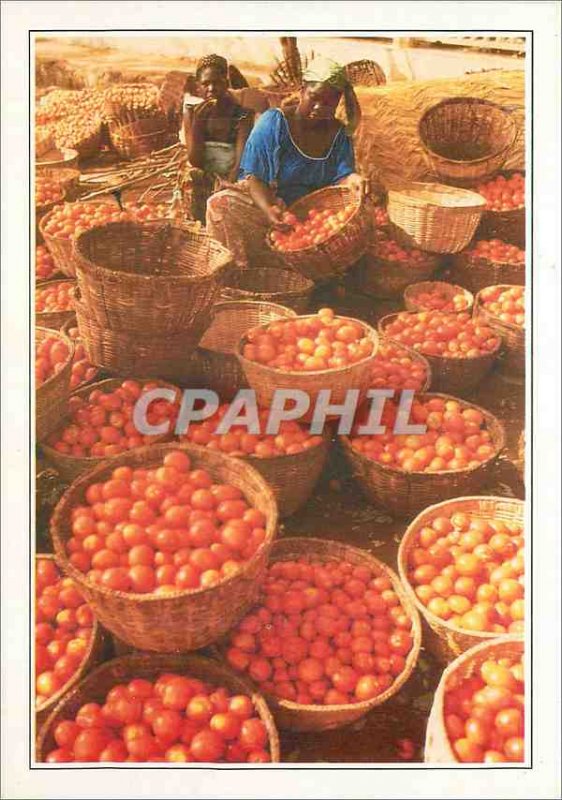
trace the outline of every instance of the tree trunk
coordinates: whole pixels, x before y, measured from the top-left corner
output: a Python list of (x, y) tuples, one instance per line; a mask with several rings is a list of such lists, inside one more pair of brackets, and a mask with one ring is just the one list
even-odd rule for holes
[(291, 77), (296, 83), (300, 83), (302, 79), (302, 64), (300, 55), (297, 44), (297, 37), (280, 37), (280, 39), (284, 60), (286, 63)]

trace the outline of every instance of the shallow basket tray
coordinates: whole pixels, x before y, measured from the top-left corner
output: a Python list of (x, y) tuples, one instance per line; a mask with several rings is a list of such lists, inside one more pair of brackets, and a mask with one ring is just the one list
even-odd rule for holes
[[(278, 511), (272, 491), (258, 472), (243, 461), (201, 448), (194, 448), (188, 445), (162, 444), (137, 449), (119, 456), (79, 477), (61, 498), (51, 519), (51, 533), (57, 561), (65, 573), (73, 578), (103, 625), (125, 643), (137, 649), (160, 652), (195, 650), (212, 643), (233, 627), (255, 602), (265, 573), (267, 560), (277, 529)], [(96, 585), (70, 563), (66, 552), (65, 543), (71, 533), (70, 519), (73, 506), (83, 503), (85, 491), (90, 484), (107, 479), (117, 466), (147, 467), (161, 463), (165, 454), (180, 449), (190, 456), (193, 468), (207, 469), (216, 481), (228, 483), (239, 488), (251, 505), (266, 515), (266, 538), (261, 547), (236, 575), (228, 577), (215, 586), (201, 589), (182, 590), (166, 595), (127, 593)]]
[[(66, 310), (68, 311), (44, 312), (35, 312), (35, 319), (37, 324), (41, 327), (57, 330), (60, 330), (67, 323), (71, 323), (76, 320), (76, 315), (74, 310)], [(37, 295), (42, 290), (52, 285), (65, 283), (75, 285), (75, 281), (64, 279), (51, 279), (36, 283), (35, 294)]]
[(51, 714), (40, 731), (36, 743), (36, 761), (43, 762), (50, 751), (56, 747), (53, 734), (55, 726), (62, 720), (73, 718), (81, 706), (88, 702), (103, 702), (109, 690), (118, 684), (122, 684), (136, 678), (141, 678), (153, 681), (162, 673), (171, 672), (179, 673), (218, 686), (223, 686), (233, 693), (246, 695), (251, 698), (257, 713), (264, 724), (268, 734), (268, 746), (272, 762), (279, 762), (280, 754), (278, 733), (272, 716), (262, 695), (252, 689), (250, 684), (226, 667), (214, 660), (197, 655), (173, 654), (155, 654), (135, 653), (110, 660), (99, 667), (63, 698)]
[(488, 459), (475, 467), (458, 470), (445, 470), (437, 472), (406, 472), (398, 467), (381, 464), (359, 452), (352, 447), (349, 437), (340, 435), (339, 440), (354, 477), (368, 499), (373, 504), (384, 508), (394, 515), (401, 518), (410, 518), (432, 504), (435, 498), (449, 499), (465, 495), (475, 495), (489, 480), (495, 467), (495, 463), (505, 444), (505, 434), (502, 424), (492, 414), (472, 403), (448, 395), (431, 392), (424, 394), (418, 394), (416, 398), (423, 400), (439, 397), (445, 400), (456, 400), (465, 408), (477, 409), (483, 416), (496, 452)]
[(524, 286), (526, 282), (526, 271), (525, 262), (519, 263), (497, 262), (484, 258), (471, 256), (468, 252), (458, 254), (453, 258), (450, 272), (452, 279), (459, 283), (473, 293), (477, 293), (482, 289), (492, 285), (519, 285)]
[(339, 231), (335, 232), (324, 242), (306, 247), (296, 251), (282, 252), (273, 248), (270, 231), (266, 236), (266, 242), (274, 254), (282, 258), (287, 267), (297, 271), (315, 283), (322, 283), (343, 276), (361, 257), (368, 247), (372, 226), (372, 214), (367, 203), (361, 202), (350, 188), (345, 186), (330, 186), (311, 193), (300, 199), (288, 208), (299, 219), (303, 219), (312, 208), (322, 211), (329, 210), (336, 213), (353, 203), (355, 211)]
[[(106, 647), (106, 639), (101, 626), (94, 616), (91, 636), (84, 656), (77, 670), (62, 687), (45, 702), (35, 708), (35, 721), (37, 727), (41, 725), (61, 700), (80, 681), (99, 663), (103, 660)], [(54, 554), (36, 554), (35, 563), (41, 560), (54, 560)]]
[(508, 635), (495, 638), (489, 642), (484, 642), (473, 647), (462, 654), (444, 670), (435, 693), (426, 731), (424, 754), (424, 763), (456, 764), (458, 760), (452, 748), (446, 729), (444, 715), (444, 702), (446, 689), (451, 679), (473, 677), (486, 659), (495, 658), (510, 658), (514, 659), (522, 657), (524, 653), (524, 638), (513, 635)]
[(70, 378), (74, 349), (74, 345), (71, 339), (61, 332), (39, 327), (35, 327), (35, 347), (47, 338), (54, 337), (59, 339), (67, 345), (69, 352), (68, 360), (60, 371), (35, 388), (35, 413), (36, 437), (38, 441), (46, 437), (56, 428), (59, 421), (66, 411), (66, 407), (69, 391)]
[(388, 578), (412, 624), (411, 633), (413, 640), (413, 645), (406, 659), (405, 668), (389, 689), (371, 700), (351, 704), (329, 705), (306, 705), (278, 698), (268, 693), (264, 694), (280, 728), (298, 731), (319, 731), (335, 729), (351, 724), (385, 702), (397, 693), (407, 681), (416, 665), (421, 645), (421, 623), (415, 607), (405, 592), (396, 574), (385, 564), (366, 551), (337, 541), (305, 537), (282, 539), (275, 543), (271, 553), (270, 563), (297, 559), (304, 556), (316, 561), (347, 561), (354, 565), (369, 567), (376, 575)]
[(365, 254), (357, 271), (358, 284), (361, 291), (376, 298), (392, 298), (401, 295), (405, 288), (412, 283), (431, 277), (439, 267), (441, 261), (438, 257), (428, 254), (427, 261), (420, 264), (413, 265), (407, 262), (398, 262), (382, 258), (376, 254), (376, 246)]
[(436, 517), (456, 512), (476, 515), (488, 521), (496, 519), (506, 523), (524, 524), (525, 501), (510, 498), (489, 496), (471, 496), (456, 498), (440, 502), (425, 509), (410, 523), (402, 538), (398, 553), (398, 570), (404, 589), (421, 615), (424, 628), (424, 641), (439, 661), (448, 663), (462, 653), (475, 645), (498, 637), (498, 633), (465, 631), (433, 614), (418, 598), (408, 578), (408, 556), (417, 543), (417, 537), (420, 530), (431, 523)]
[(474, 303), (474, 298), (471, 292), (465, 289), (461, 286), (441, 281), (425, 281), (409, 285), (405, 290), (403, 296), (406, 310), (412, 312), (417, 312), (429, 310), (418, 305), (417, 296), (422, 293), (430, 292), (431, 290), (436, 289), (447, 293), (449, 300), (458, 294), (463, 294), (467, 302), (466, 308), (458, 312), (450, 311), (445, 313), (471, 313)]
[[(450, 358), (422, 353), (431, 366), (432, 374), (432, 388), (437, 391), (455, 395), (468, 393), (477, 386), (492, 369), (498, 357), (501, 347), (501, 339), (495, 350), (473, 358)], [(378, 327), (379, 332), (391, 339), (393, 338), (386, 330), (389, 324), (402, 312), (386, 315), (379, 320)]]
[(221, 298), (225, 300), (244, 300), (277, 303), (292, 309), (298, 313), (306, 313), (309, 307), (310, 295), (314, 287), (314, 283), (299, 273), (292, 270), (262, 267), (249, 269), (229, 269), (224, 272), (222, 279)]
[[(526, 207), (505, 211), (497, 211), (485, 209), (477, 233), (477, 239), (497, 239), (514, 245), (525, 250), (526, 238)], [(497, 173), (508, 178), (515, 173), (525, 174), (525, 170), (510, 170)]]
[[(55, 468), (61, 477), (66, 483), (70, 483), (83, 474), (102, 464), (111, 464), (112, 460), (119, 456), (84, 457), (80, 457), (58, 452), (55, 448), (41, 441), (41, 449), (48, 463)], [(99, 390), (106, 393), (117, 389), (122, 383), (121, 379), (111, 378), (94, 383), (90, 383), (73, 391), (68, 398), (78, 397), (87, 399), (91, 392)], [(150, 380), (161, 387), (175, 390), (178, 403), (181, 401), (179, 389), (171, 384), (155, 379), (139, 378), (139, 382), (144, 383)], [(167, 434), (154, 436), (150, 445), (145, 445), (143, 448), (170, 441), (173, 436), (173, 429)], [(58, 421), (61, 429), (65, 424), (70, 424), (68, 413)]]
[[(525, 372), (525, 329), (518, 325), (503, 321), (486, 309), (481, 301), (481, 290), (476, 297), (474, 312), (474, 316), (482, 321), (496, 332), (502, 339), (503, 344), (500, 364), (505, 370), (520, 375)], [(510, 289), (511, 285), (500, 284), (501, 289)]]
[(468, 186), (492, 176), (501, 168), (518, 135), (518, 129), (510, 110), (484, 99), (472, 97), (452, 97), (444, 100), (429, 108), (419, 120), (418, 133), (430, 167), (438, 178), (448, 182)]
[(482, 196), (472, 191), (442, 184), (413, 182), (400, 189), (389, 189), (387, 208), (393, 236), (401, 244), (433, 253), (455, 253), (464, 249), (472, 239), (480, 221), (486, 202)]

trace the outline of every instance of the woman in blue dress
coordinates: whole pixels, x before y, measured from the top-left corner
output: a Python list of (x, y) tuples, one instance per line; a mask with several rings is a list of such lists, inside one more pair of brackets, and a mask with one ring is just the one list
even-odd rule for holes
[(283, 109), (270, 109), (262, 115), (249, 136), (241, 159), (237, 185), (210, 196), (207, 206), (207, 229), (211, 236), (220, 241), (232, 251), (236, 265), (240, 268), (279, 265), (282, 257), (271, 253), (265, 243), (265, 235), (272, 226), (279, 229), (284, 227), (281, 218), (285, 207), (306, 195), (326, 186), (345, 183), (361, 194), (367, 191), (367, 181), (355, 171), (353, 148), (349, 132), (334, 116), (343, 94), (349, 123), (356, 127), (359, 107), (352, 88), (346, 81), (344, 68), (326, 60), (315, 59), (304, 73), (303, 86), (296, 104)]

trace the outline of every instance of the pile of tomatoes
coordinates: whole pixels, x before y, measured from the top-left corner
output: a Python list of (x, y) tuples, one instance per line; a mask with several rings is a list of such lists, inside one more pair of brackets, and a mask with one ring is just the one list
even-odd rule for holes
[(42, 245), (38, 245), (36, 248), (36, 279), (41, 281), (43, 280), (47, 280), (52, 277), (58, 271), (51, 255), (46, 247)]
[(412, 648), (411, 619), (403, 608), (389, 578), (377, 575), (368, 566), (355, 566), (345, 561), (325, 561), (303, 557), (297, 560), (271, 563), (264, 585), (262, 605), (254, 609), (230, 635), (226, 661), (235, 669), (247, 672), (262, 690), (283, 699), (307, 705), (329, 705), (354, 703), (370, 700), (388, 690), (405, 668), (407, 656)]
[(258, 715), (251, 698), (242, 694), (233, 694), (223, 687), (218, 687), (188, 676), (167, 672), (159, 675), (154, 681), (138, 678), (112, 686), (102, 704), (91, 702), (80, 707), (74, 718), (61, 721), (53, 728), (57, 748), (49, 753), (45, 760), (49, 763), (80, 762), (231, 762), (266, 763), (271, 760), (267, 728)]
[(484, 308), (503, 322), (513, 324), (521, 327), (525, 327), (525, 287), (519, 286), (493, 286), (483, 289), (480, 293), (480, 300)]
[(35, 205), (40, 207), (63, 200), (64, 195), (63, 191), (59, 183), (49, 178), (42, 176), (37, 176), (35, 184)]
[[(213, 416), (200, 423), (191, 423), (187, 432), (181, 439), (188, 442), (223, 452), (232, 456), (254, 456), (260, 458), (270, 458), (301, 453), (322, 443), (322, 436), (312, 436), (305, 426), (295, 421), (281, 421), (278, 435), (269, 435), (265, 433), (250, 434), (245, 426), (231, 426), (226, 434), (217, 434), (215, 431), (230, 407), (228, 404), (222, 404)], [(260, 431), (264, 431), (269, 417), (269, 409), (259, 409), (258, 414)]]
[(53, 559), (38, 559), (36, 565), (35, 643), (36, 704), (40, 706), (67, 683), (79, 668), (87, 652), (92, 633), (94, 617), (91, 610), (70, 578), (61, 577)]
[(169, 208), (166, 204), (154, 205), (145, 204), (135, 205), (127, 205), (123, 211), (115, 204), (111, 203), (75, 202), (77, 203), (67, 203), (54, 209), (44, 229), (48, 235), (58, 238), (72, 239), (94, 227), (112, 222), (125, 221), (136, 221), (141, 222), (166, 218), (170, 213)]
[(472, 678), (462, 678), (452, 675), (444, 697), (444, 717), (447, 733), (457, 759), (462, 762), (474, 763), (524, 762), (524, 705), (525, 701), (524, 668), (522, 658), (489, 657)]
[(407, 264), (413, 268), (427, 264), (434, 257), (427, 254), (427, 253), (415, 248), (411, 249), (402, 247), (395, 241), (391, 239), (380, 239), (371, 250), (371, 254), (376, 258), (379, 258), (387, 261)]
[(497, 519), (487, 520), (475, 514), (458, 511), (452, 513), (442, 512), (417, 533), (417, 541), (408, 556), (409, 579), (419, 600), (436, 616), (451, 623), (458, 628), (473, 632), (522, 633), (524, 623), (524, 538), (522, 526), (516, 523), (507, 523)]
[(230, 484), (217, 484), (205, 469), (191, 469), (190, 457), (179, 450), (167, 453), (161, 464), (148, 468), (117, 467), (106, 482), (92, 484), (87, 488), (84, 505), (77, 506), (72, 512), (72, 537), (65, 543), (70, 562), (92, 581), (104, 587), (125, 592), (165, 594), (211, 587), (238, 573), (242, 565), (253, 557), (265, 540), (266, 516), (247, 502), (239, 489)]
[(401, 312), (385, 327), (385, 335), (418, 351), (425, 355), (459, 359), (475, 358), (495, 352), (500, 347), (501, 341), (493, 329), (472, 318), (468, 312), (449, 314), (438, 311), (422, 311), (420, 312)]
[(375, 389), (381, 388), (402, 389), (412, 389), (417, 392), (423, 388), (427, 379), (427, 369), (426, 364), (398, 345), (390, 341), (384, 341), (379, 344), (376, 356), (373, 361), (371, 387)]
[(445, 470), (460, 470), (477, 467), (495, 455), (496, 449), (490, 433), (486, 428), (484, 416), (478, 409), (469, 407), (453, 399), (449, 400), (438, 397), (427, 399), (415, 399), (412, 405), (411, 424), (425, 424), (428, 431), (424, 434), (395, 434), (393, 430), (397, 409), (394, 403), (388, 401), (384, 406), (381, 421), (387, 432), (375, 435), (358, 435), (358, 427), (366, 421), (359, 418), (352, 429), (351, 444), (354, 449), (378, 463), (410, 472), (437, 472)]
[[(145, 392), (157, 388), (158, 384), (150, 381), (142, 383), (132, 380), (126, 380), (115, 390), (92, 389), (87, 398), (76, 396), (70, 397), (68, 405), (70, 419), (66, 425), (48, 437), (47, 443), (58, 452), (77, 457), (105, 457), (117, 455), (131, 449), (154, 443), (154, 436), (140, 434), (133, 421), (133, 414), (136, 401)], [(157, 425), (169, 420), (172, 431), (178, 412), (178, 405), (162, 399), (152, 401), (148, 408), (146, 416), (150, 425)]]
[(447, 313), (454, 312), (461, 312), (469, 309), (469, 301), (464, 292), (455, 290), (457, 288), (451, 285), (449, 289), (437, 286), (432, 286), (431, 289), (417, 293), (415, 297), (415, 303), (419, 310), (426, 311), (436, 310)]
[(491, 240), (477, 240), (472, 247), (464, 252), (469, 259), (479, 259), (499, 263), (512, 264), (517, 265), (525, 262), (525, 251), (514, 245), (509, 244), (497, 239)]
[(78, 388), (82, 384), (90, 381), (97, 375), (97, 368), (90, 363), (86, 356), (85, 349), (79, 337), (79, 331), (77, 327), (68, 328), (67, 334), (74, 342), (75, 346), (71, 371), (70, 386), (71, 390)]
[(386, 227), (389, 223), (389, 219), (388, 214), (385, 207), (380, 206), (374, 206), (374, 214), (375, 226), (380, 227)]
[(74, 309), (74, 291), (75, 287), (74, 283), (70, 281), (66, 282), (61, 281), (38, 290), (35, 299), (35, 311), (38, 313), (46, 313), (66, 311), (70, 311)]
[(100, 129), (101, 117), (96, 115), (92, 116), (85, 113), (85, 109), (81, 108), (79, 112), (70, 114), (53, 123), (53, 132), (56, 144), (58, 148), (69, 148), (74, 149), (82, 143), (98, 134)]
[(145, 86), (129, 85), (118, 86), (117, 84), (106, 89), (104, 95), (104, 100), (115, 105), (119, 105), (123, 111), (135, 112), (144, 118), (160, 112), (158, 106), (158, 89), (154, 84), (149, 84)]
[(515, 172), (511, 177), (507, 178), (501, 175), (486, 183), (478, 185), (475, 190), (477, 192), (485, 198), (487, 202), (486, 209), (497, 212), (504, 212), (524, 207), (525, 199), (525, 179), (523, 174)]
[(295, 215), (290, 212), (284, 212), (281, 221), (292, 228), (289, 232), (275, 230), (271, 232), (270, 236), (274, 249), (283, 252), (298, 251), (325, 242), (336, 233), (341, 230), (356, 210), (356, 206), (350, 204), (338, 212), (327, 210), (322, 211), (315, 209), (311, 209), (304, 220), (299, 221)]
[(249, 360), (258, 362), (282, 371), (306, 371), (339, 369), (367, 358), (373, 351), (373, 342), (367, 335), (365, 328), (359, 321), (337, 318), (331, 308), (322, 308), (314, 315), (292, 319), (275, 321), (265, 326), (248, 331), (242, 351), (243, 356)]
[(54, 335), (47, 337), (36, 346), (35, 369), (35, 379), (37, 387), (55, 375), (63, 368), (68, 361), (70, 354), (67, 344), (58, 337)]

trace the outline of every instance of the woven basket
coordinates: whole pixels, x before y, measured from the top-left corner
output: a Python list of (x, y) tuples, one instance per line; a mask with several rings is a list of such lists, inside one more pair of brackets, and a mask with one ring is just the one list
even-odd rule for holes
[[(472, 358), (452, 358), (423, 354), (431, 366), (432, 374), (432, 389), (449, 394), (467, 394), (479, 384), (494, 366), (501, 348), (501, 340), (494, 351)], [(379, 320), (378, 327), (379, 333), (392, 338), (386, 331), (387, 326), (399, 315), (395, 313), (386, 315)]]
[(74, 346), (72, 341), (64, 334), (59, 331), (36, 327), (35, 332), (35, 347), (47, 338), (56, 337), (67, 344), (69, 351), (68, 360), (60, 371), (36, 388), (35, 395), (36, 406), (35, 411), (36, 437), (38, 441), (50, 434), (57, 426), (61, 418), (65, 413), (69, 390), (69, 386)]
[(368, 247), (372, 226), (372, 216), (368, 204), (361, 202), (350, 188), (345, 186), (331, 186), (319, 190), (305, 196), (290, 206), (289, 211), (302, 220), (312, 208), (320, 211), (329, 210), (336, 213), (351, 204), (355, 206), (355, 211), (340, 230), (331, 235), (326, 241), (317, 245), (312, 245), (297, 251), (281, 252), (273, 248), (270, 233), (266, 237), (267, 244), (274, 253), (282, 258), (286, 265), (316, 283), (322, 283), (344, 275), (361, 257)]
[(67, 168), (74, 168), (78, 162), (79, 154), (76, 149), (68, 148), (61, 148), (60, 150), (56, 149), (52, 149), (36, 158), (35, 165), (36, 169), (51, 168), (57, 169), (62, 167)]
[[(101, 464), (109, 464), (120, 456), (98, 457), (78, 457), (58, 452), (57, 450), (42, 441), (41, 449), (48, 463), (55, 468), (63, 480), (69, 484), (81, 475), (93, 469)], [(87, 398), (93, 390), (99, 390), (105, 393), (115, 390), (122, 384), (121, 380), (112, 378), (89, 384), (72, 392), (70, 397)], [(170, 441), (173, 436), (173, 429), (169, 434), (154, 436), (150, 446)], [(180, 390), (171, 384), (158, 380), (153, 380), (158, 386), (172, 389), (177, 392), (176, 397), (180, 402)], [(66, 424), (71, 424), (68, 415), (59, 420), (59, 428)], [(143, 383), (149, 379), (140, 378), (139, 382)]]
[[(520, 375), (525, 373), (525, 329), (515, 324), (501, 321), (498, 317), (491, 313), (481, 304), (481, 291), (476, 296), (474, 316), (481, 320), (501, 337), (503, 346), (500, 361), (500, 365), (506, 370)], [(510, 289), (511, 285), (501, 285), (501, 289)]]
[(426, 731), (424, 758), (425, 763), (432, 763), (455, 764), (458, 760), (452, 748), (446, 729), (444, 715), (444, 702), (446, 690), (452, 678), (469, 678), (474, 676), (484, 662), (491, 658), (521, 658), (524, 653), (524, 639), (515, 635), (496, 637), (493, 641), (478, 644), (462, 654), (445, 669), (435, 693)]
[(477, 293), (482, 289), (492, 285), (517, 285), (524, 286), (526, 282), (525, 271), (525, 263), (517, 263), (495, 262), (485, 258), (471, 256), (467, 253), (460, 253), (454, 257), (450, 272), (451, 278), (472, 292)]
[(193, 361), (197, 382), (205, 388), (213, 390), (220, 396), (221, 400), (228, 401), (234, 397), (240, 388), (247, 388), (248, 384), (236, 353), (240, 340), (249, 329), (261, 325), (265, 325), (275, 320), (296, 317), (295, 312), (280, 305), (268, 302), (236, 301), (216, 304), (213, 309), (212, 322), (205, 332), (194, 355)]
[(54, 261), (57, 271), (68, 277), (75, 278), (75, 267), (73, 255), (73, 244), (72, 239), (54, 236), (47, 233), (45, 229), (49, 222), (54, 211), (52, 210), (40, 219), (39, 224), (39, 230), (41, 237)]
[(201, 335), (210, 322), (210, 310), (220, 291), (220, 273), (231, 261), (231, 253), (207, 235), (162, 221), (138, 223), (125, 221), (110, 223), (86, 231), (75, 240), (75, 257), (80, 301), (96, 325), (120, 333), (150, 335), (157, 337), (171, 336), (198, 331)]
[[(412, 284), (405, 288), (403, 297), (406, 310), (412, 312), (417, 312), (429, 310), (418, 305), (417, 299), (420, 294), (426, 293), (436, 289), (447, 294), (448, 299), (452, 299), (456, 295), (463, 294), (467, 302), (467, 307), (461, 311), (469, 313), (472, 310), (474, 302), (474, 298), (472, 294), (461, 286), (440, 281), (425, 281), (418, 283)], [(460, 312), (448, 311), (447, 313), (462, 313)]]
[(90, 159), (96, 157), (100, 151), (102, 143), (102, 138), (101, 121), (98, 128), (98, 129), (89, 135), (78, 141), (73, 144), (73, 148), (78, 152), (79, 159)]
[(36, 761), (43, 762), (48, 754), (56, 745), (53, 734), (56, 726), (62, 720), (73, 718), (81, 706), (88, 702), (103, 703), (108, 692), (114, 685), (126, 683), (135, 678), (141, 678), (153, 681), (162, 673), (173, 672), (183, 674), (219, 686), (223, 686), (231, 692), (250, 696), (258, 714), (265, 726), (268, 734), (271, 762), (279, 762), (280, 755), (278, 734), (272, 716), (262, 695), (254, 691), (248, 683), (225, 666), (213, 660), (197, 655), (163, 654), (150, 654), (136, 653), (111, 660), (102, 665), (70, 692), (65, 697), (49, 717), (39, 733), (36, 744)]
[[(378, 348), (378, 335), (375, 330), (362, 321), (338, 315), (338, 320), (360, 324), (374, 345), (372, 354), (358, 362), (342, 368), (314, 371), (282, 371), (245, 358), (242, 354), (245, 339), (241, 340), (237, 354), (250, 387), (255, 390), (258, 406), (271, 407), (276, 389), (288, 389), (305, 391), (310, 397), (310, 410), (302, 419), (309, 420), (319, 392), (324, 389), (331, 391), (330, 404), (344, 403), (349, 389), (359, 389), (359, 400), (364, 396), (369, 387), (372, 364)], [(306, 316), (300, 318), (306, 320)]]
[[(431, 367), (426, 357), (412, 348), (400, 343), (398, 346), (408, 357), (420, 364), (424, 367), (426, 374), (426, 378), (423, 385), (419, 391), (422, 392), (428, 392), (432, 384), (432, 376)], [(385, 336), (380, 336), (379, 341), (379, 354), (381, 354), (385, 344), (397, 344), (392, 340), (387, 340)]]
[[(485, 210), (477, 233), (477, 238), (486, 240), (497, 239), (514, 245), (525, 250), (526, 240), (526, 209), (524, 207), (507, 211), (499, 211)], [(507, 178), (511, 177), (515, 172), (525, 174), (524, 170), (511, 170), (498, 173)]]
[(468, 97), (455, 97), (441, 101), (427, 110), (419, 121), (418, 133), (430, 167), (440, 180), (468, 186), (492, 176), (502, 167), (517, 137), (517, 125), (509, 110), (484, 99)]
[(117, 466), (147, 467), (160, 463), (167, 453), (178, 449), (178, 445), (161, 444), (134, 450), (96, 468), (77, 479), (59, 501), (51, 520), (51, 533), (57, 560), (64, 572), (74, 579), (99, 619), (109, 631), (126, 643), (138, 649), (162, 652), (192, 650), (206, 646), (226, 633), (254, 604), (265, 572), (268, 555), (277, 529), (277, 507), (271, 490), (259, 473), (245, 462), (205, 449), (182, 445), (181, 449), (188, 453), (195, 468), (207, 469), (216, 481), (229, 483), (239, 488), (250, 503), (266, 515), (266, 540), (255, 555), (234, 575), (209, 588), (181, 591), (165, 596), (129, 593), (111, 590), (93, 583), (69, 562), (65, 546), (71, 532), (70, 519), (72, 508), (84, 501), (84, 493), (90, 484), (107, 478)]
[(270, 562), (293, 560), (303, 556), (320, 561), (347, 561), (357, 566), (367, 566), (377, 575), (386, 577), (392, 582), (393, 588), (412, 623), (413, 646), (407, 657), (404, 670), (396, 679), (391, 687), (373, 699), (356, 703), (326, 706), (320, 705), (305, 705), (286, 700), (281, 700), (269, 694), (265, 695), (268, 703), (280, 728), (298, 731), (316, 731), (329, 730), (350, 724), (382, 704), (396, 694), (409, 678), (416, 665), (421, 645), (421, 623), (415, 607), (405, 592), (396, 574), (386, 565), (364, 550), (336, 541), (306, 537), (283, 539), (275, 543), (271, 555)]
[(392, 233), (399, 243), (414, 248), (437, 253), (455, 253), (464, 249), (472, 239), (477, 228), (486, 202), (484, 198), (474, 192), (441, 184), (414, 182), (402, 189), (389, 191), (387, 210), (393, 227)]
[[(75, 323), (76, 317), (74, 309), (69, 311), (43, 312), (35, 312), (35, 316), (36, 324), (42, 327), (57, 330), (61, 329), (67, 323)], [(49, 280), (36, 283), (35, 296), (43, 289), (60, 284), (70, 284), (74, 285), (75, 281), (63, 280)]]
[[(157, 107), (132, 108), (123, 104), (122, 100), (113, 100), (108, 96), (106, 91), (103, 103), (103, 110), (104, 118), (109, 119), (115, 118), (120, 119), (124, 116), (130, 121), (141, 118), (148, 118), (155, 113), (162, 114)], [(129, 83), (118, 85), (119, 90), (136, 89), (146, 90), (151, 84), (144, 83)]]
[[(98, 664), (103, 660), (106, 647), (106, 638), (100, 625), (94, 617), (91, 636), (89, 640), (85, 654), (77, 670), (63, 686), (45, 702), (36, 707), (35, 714), (36, 728), (41, 725), (64, 696)], [(44, 560), (54, 560), (54, 556), (50, 554), (36, 554), (35, 561)]]
[(352, 86), (363, 86), (372, 87), (381, 85), (386, 83), (386, 77), (381, 67), (375, 62), (371, 60), (364, 59), (348, 63), (345, 67), (345, 71), (347, 79)]
[[(77, 328), (77, 322), (75, 314), (72, 319), (68, 320), (61, 328), (61, 332), (67, 336), (76, 344), (82, 341), (79, 335), (73, 339), (69, 332), (71, 328)], [(75, 387), (75, 390), (83, 388), (92, 384), (97, 381), (100, 371), (101, 370), (97, 370), (93, 377), (80, 383), (79, 385)]]
[(357, 276), (360, 290), (364, 293), (377, 298), (392, 298), (401, 295), (406, 287), (415, 282), (429, 278), (437, 271), (440, 261), (439, 257), (428, 255), (426, 262), (419, 264), (412, 264), (412, 262), (394, 261), (382, 258), (376, 254), (376, 245), (366, 253), (357, 271)]
[(308, 311), (311, 293), (314, 287), (314, 283), (298, 273), (288, 269), (274, 269), (265, 267), (242, 270), (238, 269), (230, 269), (223, 273), (222, 281), (221, 296), (224, 300), (240, 300), (277, 303), (292, 309), (296, 312), (302, 314)]
[(36, 171), (38, 176), (49, 178), (58, 183), (64, 193), (65, 200), (75, 200), (78, 194), (80, 179), (80, 170), (66, 167), (58, 168), (37, 167)]
[[(493, 472), (496, 461), (505, 444), (505, 436), (502, 424), (489, 412), (473, 404), (460, 400), (462, 407), (477, 409), (483, 415), (496, 452), (489, 459), (478, 466), (461, 470), (445, 470), (438, 472), (425, 472), (409, 473), (393, 466), (383, 465), (367, 457), (353, 448), (347, 435), (339, 437), (345, 455), (352, 469), (352, 473), (368, 499), (375, 505), (384, 507), (399, 518), (409, 518), (431, 505), (436, 498), (448, 499), (459, 496), (476, 494), (488, 481)], [(432, 392), (424, 395), (416, 395), (421, 400), (440, 397), (446, 400), (459, 400), (450, 396)]]
[(514, 522), (520, 524), (524, 523), (524, 501), (511, 498), (472, 496), (454, 498), (430, 506), (421, 512), (409, 525), (402, 538), (398, 553), (398, 570), (403, 586), (411, 601), (421, 614), (424, 625), (424, 642), (440, 661), (448, 663), (462, 653), (475, 645), (499, 637), (495, 632), (474, 632), (464, 631), (447, 621), (441, 619), (432, 613), (418, 598), (408, 579), (408, 557), (411, 550), (416, 546), (418, 533), (423, 527), (428, 525), (437, 517), (458, 511), (462, 513), (473, 514), (486, 520), (496, 519), (508, 523)]
[(109, 124), (109, 133), (111, 145), (121, 158), (129, 160), (146, 156), (155, 151), (165, 148), (177, 141), (178, 133), (170, 128), (165, 117), (159, 116), (124, 123), (113, 119)]

